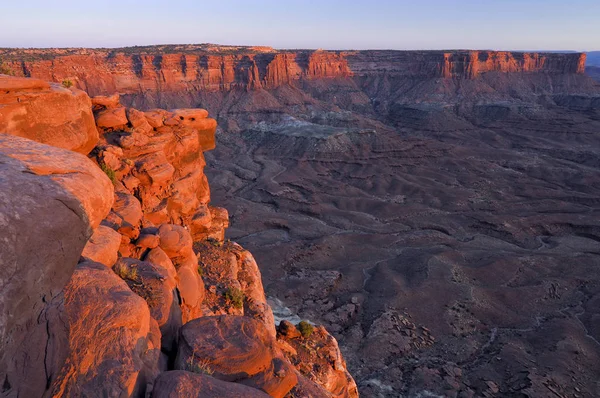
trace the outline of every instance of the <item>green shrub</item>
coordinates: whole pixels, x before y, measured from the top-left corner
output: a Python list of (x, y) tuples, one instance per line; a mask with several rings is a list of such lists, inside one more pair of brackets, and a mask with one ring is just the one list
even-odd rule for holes
[(69, 88), (73, 86), (73, 82), (72, 81), (68, 79), (64, 79), (62, 82), (62, 84), (65, 88)]
[(230, 287), (225, 291), (224, 295), (225, 299), (229, 302), (236, 308), (243, 308), (243, 303), (245, 296), (243, 292), (239, 289), (234, 287)]
[(198, 273), (200, 277), (203, 277), (204, 275), (204, 270), (202, 266), (203, 265), (198, 265), (197, 270)]
[(114, 184), (116, 182), (116, 178), (115, 171), (110, 168), (107, 164), (103, 163), (99, 165), (102, 170)]
[(303, 337), (306, 338), (310, 337), (314, 330), (314, 326), (308, 322), (306, 321), (301, 321), (297, 326), (297, 328), (300, 332)]

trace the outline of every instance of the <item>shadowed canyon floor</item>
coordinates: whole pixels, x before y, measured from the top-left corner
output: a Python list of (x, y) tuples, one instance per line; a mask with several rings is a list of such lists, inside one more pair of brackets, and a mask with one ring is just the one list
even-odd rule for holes
[[(267, 294), (280, 300), (301, 318), (323, 324), (337, 339), (363, 397), (433, 396), (592, 397), (600, 395), (600, 165), (600, 85), (582, 74), (579, 54), (546, 60), (553, 69), (527, 73), (501, 61), (497, 69), (474, 76), (472, 64), (457, 61), (446, 65), (442, 52), (415, 52), (421, 62), (410, 63), (410, 53), (360, 52), (339, 57), (313, 57), (306, 76), (291, 80), (275, 79), (256, 63), (256, 74), (248, 74), (247, 61), (233, 61), (232, 80), (245, 76), (240, 86), (188, 81), (165, 66), (166, 56), (154, 64), (155, 71), (144, 62), (139, 72), (126, 74), (139, 77), (139, 89), (129, 82), (121, 101), (136, 108), (202, 106), (219, 121), (216, 150), (206, 154), (213, 203), (228, 209), (231, 223), (226, 235), (252, 252), (260, 266)], [(27, 70), (45, 75), (44, 63), (27, 62)], [(55, 70), (68, 70), (63, 61), (53, 63)], [(505, 57), (489, 53), (478, 60)], [(325, 72), (343, 64), (333, 76)]]
[(597, 110), (576, 114), (560, 107), (540, 115), (513, 115), (496, 122), (460, 123), (457, 129), (441, 120), (439, 131), (402, 126), (343, 132), (344, 128), (331, 128), (327, 136), (322, 125), (261, 128), (237, 134), (220, 133), (218, 149), (208, 156), (208, 175), (212, 183), (214, 200), (230, 210), (232, 224), (228, 236), (252, 250), (262, 267), (267, 292), (279, 298), (303, 317), (323, 322), (337, 336), (362, 393), (368, 396), (415, 396), (427, 389), (441, 395), (472, 388), (477, 395), (501, 391), (504, 396), (550, 396), (554, 390), (563, 395), (596, 396), (600, 355), (597, 301), (600, 296), (599, 178), (600, 120)]

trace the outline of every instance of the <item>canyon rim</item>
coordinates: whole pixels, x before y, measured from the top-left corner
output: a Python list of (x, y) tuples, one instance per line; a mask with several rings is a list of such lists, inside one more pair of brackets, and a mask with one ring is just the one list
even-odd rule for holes
[(600, 218), (600, 82), (585, 54), (462, 50), (448, 51), (314, 51), (204, 44), (95, 49), (0, 49), (0, 60), (12, 76), (0, 76), (1, 199), (5, 242), (2, 276), (0, 381), (3, 395), (14, 396), (162, 396), (401, 397), (590, 397), (599, 396), (600, 354)]

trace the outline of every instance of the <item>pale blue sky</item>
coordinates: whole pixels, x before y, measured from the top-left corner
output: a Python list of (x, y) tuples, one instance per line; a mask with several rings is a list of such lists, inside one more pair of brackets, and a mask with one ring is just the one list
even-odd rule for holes
[(209, 43), (251, 45), (268, 45), (278, 48), (362, 49), (369, 48), (402, 49), (442, 49), (465, 48), (521, 50), (587, 50), (600, 49), (600, 0), (369, 0), (309, 0), (301, 1), (269, 0), (218, 0), (204, 1), (182, 0), (160, 1), (105, 0), (101, 1), (77, 0), (23, 0), (4, 3), (0, 12), (0, 47), (113, 47), (133, 45), (191, 43)]

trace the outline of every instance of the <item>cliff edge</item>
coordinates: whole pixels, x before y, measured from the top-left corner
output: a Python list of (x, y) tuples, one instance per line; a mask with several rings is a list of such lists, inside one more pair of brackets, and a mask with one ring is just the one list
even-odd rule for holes
[[(227, 210), (210, 205), (210, 189), (203, 171), (205, 163), (203, 152), (214, 148), (217, 123), (202, 109), (155, 110), (144, 112), (121, 106), (118, 96), (89, 98), (85, 93), (34, 80), (0, 76), (0, 126), (11, 126), (0, 131), (0, 196), (2, 235), (7, 243), (0, 251), (0, 298), (0, 380), (3, 396), (126, 396), (130, 397), (221, 396), (269, 396), (358, 397), (356, 385), (348, 372), (335, 341), (322, 327), (312, 334), (303, 330), (285, 337), (276, 331), (272, 310), (267, 303), (258, 266), (249, 252), (223, 237), (228, 224)], [(14, 114), (28, 115), (31, 102), (43, 112), (21, 124), (9, 123)], [(299, 362), (294, 344), (313, 348)], [(40, 114), (56, 115), (51, 123), (45, 123)]]

